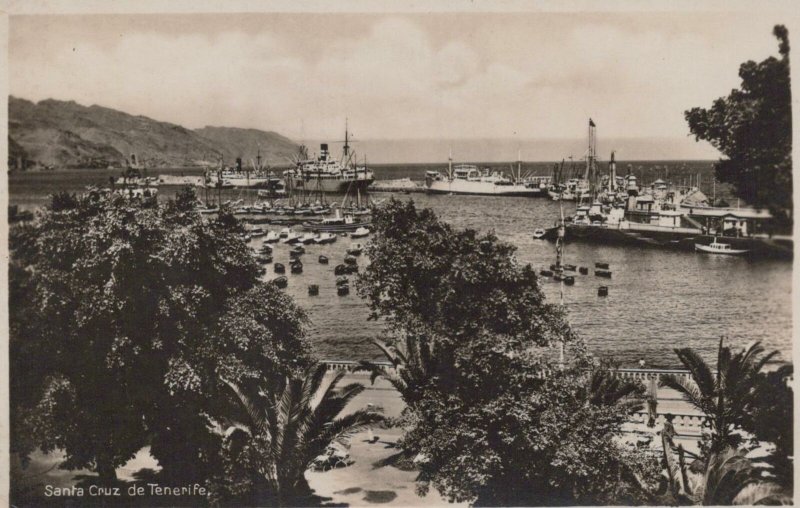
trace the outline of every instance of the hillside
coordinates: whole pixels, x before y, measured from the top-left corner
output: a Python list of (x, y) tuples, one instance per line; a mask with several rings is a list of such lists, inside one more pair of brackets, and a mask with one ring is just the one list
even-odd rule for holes
[(254, 157), (259, 146), (266, 163), (282, 164), (297, 151), (297, 144), (275, 133), (248, 129), (214, 127), (194, 131), (180, 126), (95, 105), (87, 107), (71, 101), (44, 100), (37, 103), (13, 97), (9, 97), (9, 139), (25, 153), (26, 165), (34, 164), (51, 167), (93, 167), (124, 166), (126, 158), (134, 153), (150, 167), (174, 167), (216, 164), (221, 153), (226, 163), (232, 163), (237, 156), (247, 160)]
[(193, 131), (216, 146), (223, 152), (227, 161), (241, 156), (245, 164), (249, 165), (254, 161), (260, 148), (261, 157), (271, 164), (287, 164), (298, 151), (298, 145), (289, 139), (275, 132), (267, 132), (254, 129), (249, 129), (207, 126)]

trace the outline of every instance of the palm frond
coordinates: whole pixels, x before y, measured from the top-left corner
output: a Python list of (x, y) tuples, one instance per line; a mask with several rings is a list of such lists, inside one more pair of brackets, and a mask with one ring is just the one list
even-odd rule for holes
[(715, 392), (716, 386), (711, 368), (702, 358), (699, 354), (690, 348), (683, 348), (679, 349), (674, 349), (679, 359), (689, 372), (696, 385), (704, 397), (711, 397)]
[(261, 400), (258, 396), (252, 397), (248, 395), (235, 383), (226, 379), (222, 379), (231, 389), (237, 397), (242, 407), (250, 420), (249, 424), (255, 432), (265, 436), (269, 436), (274, 428), (271, 429), (268, 421), (265, 417), (267, 412), (265, 401)]
[(676, 377), (672, 374), (661, 376), (661, 385), (671, 388), (677, 391), (693, 406), (709, 415), (710, 408), (707, 400), (698, 388), (694, 381)]

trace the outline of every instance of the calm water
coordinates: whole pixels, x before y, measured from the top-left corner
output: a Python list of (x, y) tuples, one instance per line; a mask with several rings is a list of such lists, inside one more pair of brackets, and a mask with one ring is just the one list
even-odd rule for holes
[[(644, 358), (649, 366), (674, 367), (677, 363), (672, 348), (689, 346), (699, 350), (712, 361), (720, 335), (726, 335), (732, 345), (744, 345), (753, 340), (762, 341), (768, 349), (778, 349), (785, 360), (791, 360), (791, 262), (771, 260), (759, 261), (691, 253), (583, 244), (566, 245), (566, 263), (593, 267), (594, 262), (608, 262), (613, 272), (612, 280), (577, 274), (575, 286), (565, 288), (565, 301), (573, 327), (582, 335), (596, 355), (611, 355), (625, 365), (632, 366)], [(288, 291), (309, 314), (312, 320), (311, 336), (320, 357), (328, 359), (377, 359), (380, 355), (370, 341), (382, 331), (379, 323), (367, 321), (368, 309), (352, 288), (350, 296), (340, 297), (336, 295), (333, 267), (343, 259), (346, 249), (354, 239), (340, 238), (335, 244), (324, 246), (306, 246), (303, 275), (289, 275)], [(555, 249), (552, 243), (531, 239), (534, 228), (552, 225), (559, 212), (558, 204), (545, 199), (463, 196), (395, 195), (400, 199), (413, 199), (419, 207), (432, 207), (440, 217), (455, 226), (495, 231), (500, 238), (516, 245), (519, 262), (530, 263), (538, 270), (555, 261)], [(78, 191), (90, 183), (106, 184), (110, 173), (71, 172), (57, 175), (12, 175), (10, 179), (11, 202), (28, 208), (45, 203), (47, 194), (61, 188)], [(553, 302), (558, 299), (558, 283), (543, 281), (544, 291)], [(276, 245), (274, 259), (288, 265), (288, 246)], [(320, 284), (320, 295), (312, 298), (307, 295), (308, 284)], [(599, 285), (609, 285), (609, 297), (596, 297)], [(331, 265), (317, 264), (318, 254), (329, 256)], [(224, 199), (248, 196), (237, 191), (228, 191)], [(266, 277), (276, 277), (269, 264)], [(358, 263), (363, 267), (367, 262), (362, 256)], [(389, 194), (375, 194), (378, 199)], [(354, 241), (367, 242), (369, 237)]]

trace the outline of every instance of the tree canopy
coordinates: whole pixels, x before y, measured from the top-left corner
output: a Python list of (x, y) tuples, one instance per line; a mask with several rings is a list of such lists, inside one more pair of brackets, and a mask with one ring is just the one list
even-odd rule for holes
[(219, 397), (223, 377), (234, 382), (282, 378), (306, 369), (310, 361), (310, 347), (304, 336), (306, 317), (283, 292), (259, 279), (263, 273), (245, 242), (243, 228), (233, 216), (223, 211), (217, 218), (205, 219), (193, 210), (194, 194), (185, 191), (164, 204), (94, 191), (81, 196), (60, 193), (33, 223), (15, 227), (11, 233), (10, 302), (10, 345), (13, 447), (24, 457), (35, 446), (44, 450), (63, 449), (67, 456), (65, 468), (90, 467), (107, 480), (114, 479), (114, 471), (147, 442), (166, 473), (201, 476), (219, 442), (210, 433), (204, 416), (224, 413), (227, 397)]
[(728, 96), (715, 100), (710, 108), (693, 108), (684, 113), (691, 132), (699, 140), (708, 141), (725, 156), (715, 166), (717, 180), (732, 184), (736, 195), (752, 205), (770, 209), (779, 223), (791, 224), (793, 209), (792, 192), (792, 126), (788, 31), (783, 25), (776, 25), (772, 33), (779, 39), (780, 58), (771, 57), (758, 63), (749, 60), (740, 66), (739, 75), (742, 80), (741, 88), (732, 90)]
[[(384, 318), (397, 345), (394, 352), (384, 345), (385, 353), (399, 370), (396, 377), (386, 370), (372, 369), (376, 374), (388, 376), (402, 394), (410, 410), (403, 445), (420, 466), (420, 490), (432, 487), (451, 500), (494, 506), (617, 502), (640, 502), (632, 470), (645, 471), (646, 461), (620, 446), (616, 437), (632, 406), (617, 403), (627, 392), (620, 386), (597, 379), (585, 370), (592, 365), (580, 339), (573, 334), (560, 308), (546, 302), (532, 267), (516, 262), (513, 246), (497, 239), (493, 234), (454, 230), (429, 210), (417, 210), (413, 202), (392, 201), (374, 214), (374, 236), (367, 249), (371, 262), (359, 278), (359, 291), (368, 299), (375, 316)], [(563, 365), (557, 364), (557, 345), (565, 343), (570, 359)], [(620, 396), (597, 393), (607, 388)]]

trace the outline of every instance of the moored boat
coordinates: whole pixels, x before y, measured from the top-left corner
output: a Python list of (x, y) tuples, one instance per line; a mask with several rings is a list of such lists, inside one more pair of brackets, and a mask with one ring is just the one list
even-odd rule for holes
[(368, 228), (364, 227), (360, 227), (354, 231), (350, 236), (353, 238), (361, 238), (366, 236), (370, 234), (370, 230)]
[(729, 255), (742, 255), (750, 251), (743, 249), (733, 249), (730, 244), (722, 243), (718, 242), (716, 238), (709, 245), (695, 244), (695, 250), (697, 251), (714, 254)]

